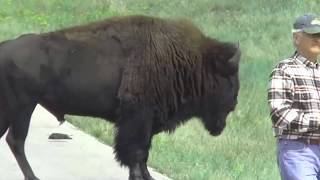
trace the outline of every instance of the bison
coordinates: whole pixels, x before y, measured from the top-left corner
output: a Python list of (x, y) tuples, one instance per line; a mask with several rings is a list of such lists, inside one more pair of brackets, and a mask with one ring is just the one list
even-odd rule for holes
[(15, 39), (5, 41), (0, 44), (0, 138), (8, 130), (6, 140), (20, 167), (26, 180), (38, 180), (27, 160), (24, 149), (24, 145), (28, 130), (31, 115), (35, 107), (39, 103), (59, 119), (63, 123), (65, 114), (98, 117), (103, 118), (114, 123), (117, 130), (114, 149), (116, 157), (120, 164), (129, 167), (129, 180), (152, 180), (146, 165), (153, 135), (163, 131), (172, 132), (178, 126), (192, 117), (198, 117), (203, 123), (205, 128), (214, 136), (219, 135), (225, 127), (228, 113), (235, 109), (239, 87), (238, 73), (240, 56), (240, 50), (238, 45), (230, 42), (222, 42), (204, 35), (200, 30), (187, 20), (167, 19), (147, 16), (133, 15), (135, 16), (114, 17), (102, 21), (39, 34), (26, 34)]

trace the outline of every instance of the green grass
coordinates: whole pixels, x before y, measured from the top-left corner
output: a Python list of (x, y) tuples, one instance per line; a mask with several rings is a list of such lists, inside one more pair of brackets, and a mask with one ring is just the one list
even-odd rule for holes
[[(272, 135), (271, 122), (268, 115), (268, 107), (266, 101), (266, 93), (268, 76), (276, 62), (290, 55), (293, 51), (290, 31), (292, 22), (296, 16), (306, 12), (317, 12), (320, 0), (242, 0), (141, 0), (80, 0), (76, 1), (54, 0), (0, 0), (0, 40), (10, 39), (24, 33), (34, 32), (39, 33), (118, 15), (141, 14), (165, 17), (178, 17), (190, 19), (208, 35), (226, 41), (240, 42), (243, 54), (240, 69), (241, 86), (238, 105), (235, 111), (229, 115), (226, 129), (220, 137), (211, 137), (204, 129), (197, 119), (193, 119), (172, 134), (159, 134), (154, 139), (149, 161), (149, 165), (164, 173), (173, 179), (182, 180), (208, 180), (221, 179), (226, 180), (230, 179), (249, 180), (275, 180), (279, 178), (275, 156), (275, 140)], [(112, 145), (114, 133), (112, 125), (98, 120), (85, 117), (75, 117), (68, 116), (69, 121), (97, 137), (102, 141)]]

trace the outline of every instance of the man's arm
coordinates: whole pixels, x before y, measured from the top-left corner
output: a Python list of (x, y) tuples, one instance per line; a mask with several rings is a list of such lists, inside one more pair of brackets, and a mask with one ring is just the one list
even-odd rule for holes
[(271, 74), (270, 77), (268, 92), (268, 102), (271, 109), (271, 113), (270, 114), (275, 128), (279, 128), (290, 129), (291, 123), (298, 124), (302, 123), (303, 113), (295, 109), (292, 109), (292, 107), (294, 96), (294, 83), (292, 77), (283, 70), (282, 68), (276, 67)]

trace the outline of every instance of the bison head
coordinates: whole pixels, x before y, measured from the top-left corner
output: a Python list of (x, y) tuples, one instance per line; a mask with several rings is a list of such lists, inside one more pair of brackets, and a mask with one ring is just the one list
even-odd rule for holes
[(205, 60), (207, 67), (207, 73), (209, 77), (206, 79), (207, 89), (210, 93), (202, 101), (203, 105), (201, 110), (201, 118), (206, 128), (210, 133), (212, 135), (219, 135), (223, 130), (226, 124), (226, 119), (228, 114), (233, 111), (237, 103), (237, 99), (239, 88), (239, 81), (238, 74), (240, 55), (240, 50), (239, 45), (227, 44), (222, 44), (222, 46), (211, 51), (205, 56)]

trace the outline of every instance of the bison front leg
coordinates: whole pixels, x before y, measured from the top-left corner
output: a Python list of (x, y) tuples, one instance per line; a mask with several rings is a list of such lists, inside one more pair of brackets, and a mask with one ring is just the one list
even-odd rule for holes
[(152, 130), (153, 114), (152, 110), (148, 107), (143, 107), (135, 105), (122, 105), (121, 110), (121, 114), (120, 118), (116, 124), (118, 129), (116, 137), (116, 143), (115, 148), (116, 156), (120, 163), (129, 167), (129, 180), (153, 180), (149, 173), (147, 167), (146, 163), (148, 159), (148, 155), (149, 151), (152, 134), (151, 135)]
[(155, 180), (154, 177), (153, 179), (149, 172), (147, 168), (147, 163), (145, 162), (143, 163), (141, 163), (140, 166), (142, 173), (144, 178), (148, 180)]

